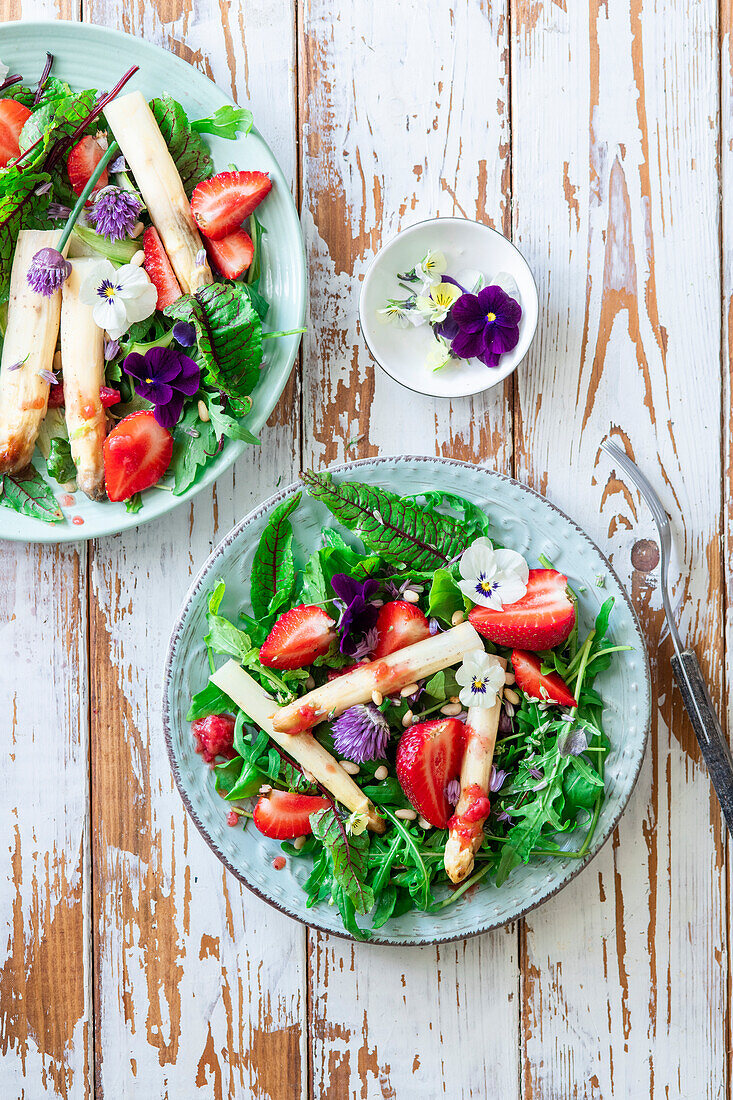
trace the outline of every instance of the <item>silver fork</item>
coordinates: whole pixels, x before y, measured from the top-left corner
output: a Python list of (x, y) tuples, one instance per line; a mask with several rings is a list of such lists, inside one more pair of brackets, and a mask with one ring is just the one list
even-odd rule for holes
[(613, 442), (605, 439), (600, 446), (612, 457), (637, 488), (649, 507), (658, 529), (660, 545), (660, 576), (663, 607), (674, 650), (671, 660), (672, 669), (708, 769), (712, 783), (718, 797), (729, 832), (733, 832), (733, 758), (711, 699), (697, 658), (693, 650), (683, 646), (673, 615), (669, 587), (669, 562), (672, 544), (671, 528), (668, 516), (650, 482), (633, 461)]

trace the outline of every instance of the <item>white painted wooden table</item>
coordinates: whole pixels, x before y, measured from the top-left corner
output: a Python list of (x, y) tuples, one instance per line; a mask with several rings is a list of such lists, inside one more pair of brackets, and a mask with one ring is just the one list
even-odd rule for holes
[[(3, 544), (0, 550), (0, 711), (5, 752), (0, 779), (0, 1095), (4, 1098), (268, 1098), (276, 1100), (367, 1098), (729, 1098), (729, 877), (718, 809), (670, 676), (656, 577), (632, 567), (631, 548), (654, 533), (647, 510), (598, 453), (602, 437), (614, 436), (651, 475), (674, 521), (679, 556), (672, 568), (683, 631), (695, 642), (717, 699), (727, 699), (724, 618), (730, 575), (728, 318), (731, 305), (731, 4), (696, 0), (290, 0), (1, 0), (1, 18), (82, 18), (139, 34), (180, 53), (252, 109), (300, 199), (309, 259), (311, 315), (301, 363), (257, 448), (188, 509), (135, 533), (61, 550)], [(160, 722), (161, 668), (168, 632), (191, 575), (234, 521), (304, 466), (403, 450), (453, 455), (513, 473), (568, 511), (607, 551), (630, 590), (647, 634), (657, 690), (651, 745), (637, 790), (616, 835), (588, 870), (556, 898), (515, 927), (442, 949), (388, 950), (311, 934), (260, 902), (223, 871), (189, 823), (171, 781)], [(529, 360), (503, 390), (449, 405), (408, 394), (374, 370), (359, 337), (356, 306), (360, 279), (380, 241), (405, 224), (434, 214), (474, 216), (512, 236), (536, 272), (541, 310), (539, 334)]]

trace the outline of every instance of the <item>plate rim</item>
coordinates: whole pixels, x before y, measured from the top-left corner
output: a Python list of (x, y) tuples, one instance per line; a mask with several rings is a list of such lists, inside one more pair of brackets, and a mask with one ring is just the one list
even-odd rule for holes
[[(144, 516), (145, 508), (136, 513), (126, 513), (113, 529), (85, 534), (79, 527), (72, 528), (72, 524), (48, 524), (38, 519), (39, 531), (31, 537), (17, 533), (3, 531), (0, 522), (0, 540), (27, 545), (43, 544), (50, 545), (76, 544), (115, 536), (164, 519), (181, 505), (188, 503), (230, 469), (252, 445), (240, 440), (228, 440), (218, 457), (227, 454), (227, 462), (219, 469), (207, 468), (195, 483), (179, 496), (171, 498), (176, 501), (159, 514)], [(215, 90), (227, 104), (239, 106), (236, 100), (205, 73), (175, 53), (144, 38), (106, 26), (74, 20), (31, 19), (0, 22), (0, 45), (6, 33), (31, 27), (39, 32), (45, 29), (49, 34), (73, 37), (80, 34), (112, 44), (132, 43), (156, 56), (162, 55), (183, 73), (192, 71)], [(277, 157), (257, 126), (253, 125), (251, 130), (266, 146), (276, 168), (279, 183), (298, 233), (298, 246), (295, 257), (299, 272), (297, 296), (294, 300), (297, 316), (296, 327), (303, 327), (307, 316), (308, 298), (307, 259), (300, 216), (290, 186)], [(287, 386), (300, 351), (303, 333), (286, 338), (293, 341), (287, 354), (290, 361), (282, 386), (274, 399), (260, 405), (253, 430), (261, 431)], [(5, 512), (4, 507), (0, 513), (0, 520)]]
[(564, 880), (540, 898), (529, 903), (506, 920), (492, 921), (467, 933), (415, 939), (396, 940), (373, 936), (361, 942), (345, 929), (334, 929), (292, 911), (248, 880), (221, 851), (199, 817), (183, 785), (173, 746), (169, 700), (169, 689), (176, 650), (182, 636), (183, 622), (193, 601), (217, 560), (238, 537), (244, 527), (303, 486), (296, 481), (281, 489), (251, 510), (228, 532), (212, 551), (189, 586), (171, 631), (163, 671), (162, 723), (169, 762), (176, 786), (186, 811), (211, 851), (238, 880), (263, 901), (306, 927), (353, 942), (383, 947), (424, 947), (460, 941), (500, 929), (523, 917), (551, 899), (579, 875), (607, 844), (627, 808), (638, 781), (648, 747), (653, 709), (651, 673), (646, 641), (630, 597), (608, 559), (584, 530), (560, 508), (537, 491), (512, 477), (470, 462), (439, 456), (401, 454), (360, 459), (327, 467), (328, 474), (342, 474), (362, 467), (404, 462), (437, 464), (479, 470), (490, 478), (505, 482), (540, 500), (567, 521), (600, 556), (623, 596), (640, 643), (639, 650), (642, 660), (642, 677), (649, 703), (643, 729), (643, 744), (626, 796), (599, 843), (581, 859)]

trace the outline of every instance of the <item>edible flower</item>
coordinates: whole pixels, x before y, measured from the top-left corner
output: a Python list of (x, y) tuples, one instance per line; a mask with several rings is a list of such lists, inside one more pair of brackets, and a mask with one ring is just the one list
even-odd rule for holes
[(459, 694), (460, 701), (467, 707), (490, 708), (496, 703), (499, 691), (503, 688), (505, 673), (500, 664), (484, 651), (477, 650), (467, 653), (462, 664), (456, 672), (456, 680), (462, 689)]
[(122, 240), (130, 236), (142, 210), (142, 204), (134, 194), (121, 188), (111, 185), (101, 189), (96, 195), (94, 203), (88, 215), (97, 232), (112, 241)]
[(436, 343), (431, 349), (426, 358), (426, 365), (434, 372), (440, 370), (448, 364), (453, 357), (450, 344), (440, 336), (436, 336)]
[(444, 789), (445, 797), (450, 804), (455, 807), (459, 801), (461, 789), (459, 779), (454, 778), (447, 783)]
[(417, 263), (414, 270), (416, 279), (421, 282), (426, 288), (434, 286), (440, 283), (447, 266), (446, 256), (442, 252), (430, 250), (426, 255), (421, 262)]
[(417, 295), (414, 308), (424, 315), (427, 322), (433, 326), (445, 320), (453, 305), (462, 295), (461, 289), (454, 282), (442, 281), (435, 285), (431, 286), (427, 294)]
[(27, 282), (35, 292), (44, 296), (49, 297), (59, 290), (71, 273), (71, 263), (55, 248), (48, 247), (40, 250), (33, 256), (27, 274)]
[(390, 734), (389, 725), (379, 709), (372, 703), (354, 705), (342, 713), (333, 723), (331, 731), (335, 748), (340, 756), (357, 763), (384, 758)]
[(424, 317), (415, 314), (415, 310), (404, 304), (410, 300), (390, 299), (386, 306), (377, 310), (377, 317), (382, 324), (396, 323), (403, 328), (407, 328), (412, 324), (416, 325), (424, 323)]
[(452, 351), (457, 357), (467, 359), (477, 357), (488, 367), (496, 367), (501, 355), (513, 349), (519, 341), (519, 323), (522, 313), (519, 303), (495, 283), (484, 288), (476, 295), (468, 293), (462, 295), (454, 304), (451, 311), (451, 320), (457, 324), (458, 331), (452, 340)]
[(379, 588), (379, 582), (370, 578), (361, 583), (344, 573), (333, 576), (331, 584), (337, 598), (335, 602), (341, 613), (338, 624), (341, 652), (353, 656), (360, 640), (374, 628), (380, 608), (369, 602)]
[(112, 339), (119, 339), (129, 328), (132, 323), (146, 319), (155, 311), (157, 300), (157, 290), (143, 270), (135, 265), (128, 264), (116, 269), (109, 260), (104, 259), (95, 263), (83, 280), (80, 290), (80, 301), (93, 307), (93, 319), (98, 326), (106, 330)]
[(196, 341), (196, 333), (194, 325), (191, 322), (179, 321), (174, 324), (172, 332), (174, 338), (179, 345), (186, 347), (193, 346)]
[(509, 772), (502, 769), (497, 769), (492, 763), (492, 767), (489, 785), (489, 790), (491, 793), (495, 793), (499, 791), (503, 785)]
[(527, 563), (520, 553), (506, 549), (494, 549), (489, 538), (483, 536), (476, 539), (462, 554), (459, 564), (461, 578), (458, 582), (459, 589), (475, 603), (496, 610), (503, 610), (504, 604), (513, 604), (524, 596), (527, 590), (529, 571)]
[(170, 430), (178, 423), (186, 396), (192, 396), (197, 392), (200, 382), (200, 368), (191, 358), (174, 348), (157, 346), (150, 349), (143, 355), (132, 351), (123, 362), (124, 371), (134, 380), (135, 393), (154, 404), (154, 417), (160, 425)]

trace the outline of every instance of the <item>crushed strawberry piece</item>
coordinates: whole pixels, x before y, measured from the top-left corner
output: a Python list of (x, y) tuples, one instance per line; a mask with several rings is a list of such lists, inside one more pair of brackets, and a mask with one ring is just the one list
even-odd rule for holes
[(224, 714), (206, 716), (192, 723), (192, 732), (196, 742), (196, 749), (207, 763), (212, 763), (219, 756), (231, 758), (235, 755), (233, 747), (233, 739), (235, 720), (230, 715)]

